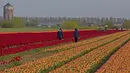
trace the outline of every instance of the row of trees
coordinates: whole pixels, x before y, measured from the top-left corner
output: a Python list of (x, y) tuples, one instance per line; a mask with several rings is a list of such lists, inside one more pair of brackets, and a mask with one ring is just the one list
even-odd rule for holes
[(115, 27), (111, 21), (107, 21), (106, 20), (105, 25), (108, 25), (108, 28), (111, 28), (109, 29), (114, 28), (119, 28), (123, 27), (125, 29), (130, 29), (130, 20), (125, 20), (122, 25), (118, 26), (118, 23), (116, 27), (116, 24)]
[[(1, 27), (4, 28), (15, 28), (30, 27), (37, 27), (39, 23), (39, 21), (37, 20), (33, 20), (33, 19), (29, 21), (24, 21), (23, 19), (16, 17), (15, 17), (11, 20), (3, 20), (0, 24)], [(66, 21), (62, 24), (57, 24), (58, 29), (60, 27), (61, 27), (65, 29), (69, 29), (80, 28), (80, 27), (84, 28), (89, 29), (89, 27), (94, 27), (94, 28), (98, 26), (99, 25), (94, 26), (96, 25), (92, 26), (84, 27), (87, 25), (84, 26), (80, 25), (79, 27), (79, 24), (80, 22), (76, 20), (68, 20), (70, 21)], [(105, 21), (104, 25), (108, 25), (108, 28), (111, 28), (109, 29), (114, 28), (118, 28), (122, 27), (126, 29), (130, 29), (130, 20), (125, 20), (123, 24), (121, 25), (123, 26), (114, 26), (112, 22), (110, 21)]]
[(24, 26), (24, 20), (20, 19), (22, 18), (15, 17), (11, 20), (2, 20), (0, 24), (0, 27), (5, 28), (23, 28)]
[(39, 21), (34, 19), (33, 19), (29, 21), (27, 21), (25, 22), (25, 26), (28, 27), (37, 27), (39, 23)]
[(11, 20), (2, 20), (0, 23), (0, 27), (5, 28), (17, 28), (30, 27), (37, 27), (39, 23), (39, 21), (37, 20), (31, 19), (33, 20), (27, 21), (23, 20), (22, 18), (15, 17)]
[(70, 20), (72, 21), (65, 21), (61, 26), (62, 28), (67, 29), (71, 29), (78, 28), (79, 24), (78, 26), (78, 21), (74, 20)]
[[(57, 27), (61, 27), (65, 29), (70, 29), (83, 27), (82, 28), (90, 29), (88, 28), (94, 28), (95, 30), (95, 27), (103, 27), (98, 25), (89, 26), (85, 27), (87, 26), (83, 26), (79, 25), (81, 26), (77, 25), (79, 24), (79, 22), (75, 20), (70, 20), (72, 21), (66, 21), (62, 24), (61, 25), (57, 24)], [(123, 24), (122, 25), (118, 24), (116, 25), (118, 26), (114, 25), (111, 21), (105, 21), (104, 25), (108, 25), (108, 28), (111, 29), (116, 28), (116, 29), (124, 27), (122, 28), (126, 29), (130, 29), (130, 20), (125, 20)]]
[(122, 26), (124, 27), (122, 28), (129, 29), (130, 29), (130, 20), (125, 20)]

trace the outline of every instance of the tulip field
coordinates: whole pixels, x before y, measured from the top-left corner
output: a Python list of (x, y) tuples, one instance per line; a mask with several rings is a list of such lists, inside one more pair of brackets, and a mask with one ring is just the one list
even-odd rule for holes
[(110, 58), (100, 69), (98, 69), (96, 73), (107, 73), (105, 72), (110, 73), (130, 73), (130, 41), (127, 43), (121, 48), (112, 56)]
[[(72, 34), (73, 36), (73, 31), (65, 31), (64, 34), (64, 39), (66, 40), (59, 41), (57, 38), (57, 32), (41, 32), (37, 33), (39, 32), (32, 33), (34, 32), (30, 33), (32, 32), (22, 33), (10, 33), (6, 34), (8, 33), (4, 34), (5, 33), (0, 34), (0, 49), (1, 47), (0, 52), (1, 52), (0, 55), (4, 55), (13, 54), (20, 52), (27, 51), (25, 50), (30, 50), (41, 47), (50, 46), (66, 42), (72, 41), (73, 39), (71, 38), (73, 38)], [(88, 38), (90, 38), (98, 36), (105, 35), (117, 32), (120, 32), (117, 30), (118, 31), (114, 30), (115, 31), (111, 30), (110, 30), (106, 32), (98, 32), (95, 30), (88, 30), (86, 31), (80, 31), (80, 37), (81, 35), (80, 40), (82, 40)]]
[[(0, 55), (3, 58), (7, 58), (2, 61), (0, 61), (0, 73), (130, 73), (130, 31), (111, 30), (105, 31), (87, 30), (83, 30), (85, 31), (80, 31), (80, 36), (79, 42), (75, 43), (73, 42), (72, 31), (65, 31), (64, 34), (64, 40), (57, 40), (56, 36), (56, 32), (47, 32), (41, 33), (43, 32), (37, 33), (21, 33), (5, 34), (1, 35), (0, 33), (1, 41), (3, 41), (0, 45), (1, 49), (0, 50), (1, 54)], [(22, 62), (21, 64), (17, 65), (13, 65), (12, 66), (13, 62)], [(29, 52), (33, 50), (35, 50), (38, 52), (29, 53)], [(45, 54), (49, 53), (50, 54), (45, 56), (47, 57), (42, 57), (46, 55)], [(38, 56), (40, 53), (40, 57)], [(9, 59), (7, 59), (8, 57), (9, 55)]]

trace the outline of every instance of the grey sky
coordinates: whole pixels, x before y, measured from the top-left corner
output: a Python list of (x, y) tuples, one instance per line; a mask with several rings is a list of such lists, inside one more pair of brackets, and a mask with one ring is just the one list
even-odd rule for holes
[(3, 5), (4, 5), (9, 2), (10, 3), (15, 6), (15, 16), (42, 16), (40, 17), (45, 16), (68, 16), (77, 17), (75, 16), (88, 17), (90, 16), (95, 17), (125, 17), (130, 18), (130, 0), (0, 0), (0, 16), (2, 16), (2, 11), (3, 11), (2, 9)]

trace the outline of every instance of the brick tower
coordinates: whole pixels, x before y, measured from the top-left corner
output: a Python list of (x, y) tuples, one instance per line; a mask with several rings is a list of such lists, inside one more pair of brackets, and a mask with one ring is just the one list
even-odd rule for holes
[(4, 6), (3, 7), (3, 12), (4, 20), (11, 20), (13, 17), (14, 10), (14, 6), (9, 3), (8, 3)]

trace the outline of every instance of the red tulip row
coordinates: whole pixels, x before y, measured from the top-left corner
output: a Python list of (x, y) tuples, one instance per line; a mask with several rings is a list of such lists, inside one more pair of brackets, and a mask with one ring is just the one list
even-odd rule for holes
[[(48, 46), (50, 46), (66, 42), (68, 42), (72, 41), (72, 36), (73, 32), (71, 31), (67, 32), (64, 32), (64, 38), (65, 36), (64, 40), (57, 40), (56, 36), (56, 32), (52, 32), (40, 33), (19, 33), (15, 34), (17, 33), (9, 34), (3, 34), (1, 35), (0, 33), (0, 41), (1, 39), (0, 46), (0, 56), (3, 55), (13, 54), (27, 50), (38, 48)], [(106, 32), (98, 32), (95, 30), (89, 30), (87, 31), (80, 31), (81, 38), (79, 39), (82, 40), (88, 38), (90, 38), (98, 36), (105, 35), (117, 32), (120, 32), (116, 30), (110, 30)], [(17, 47), (10, 47), (8, 46), (13, 46), (14, 45)]]
[[(4, 34), (0, 34), (0, 47), (3, 47), (15, 45), (24, 44), (36, 42), (42, 42), (46, 41), (57, 40), (57, 32), (45, 32), (43, 33), (14, 33)], [(83, 36), (89, 35), (93, 35), (97, 33), (103, 33), (103, 32), (98, 32), (95, 30), (90, 30), (92, 31), (89, 30), (87, 31), (80, 31), (80, 35)], [(74, 31), (67, 31), (69, 32), (64, 32), (64, 37), (65, 39), (72, 38), (73, 32)], [(106, 32), (104, 32), (104, 34), (106, 33), (107, 34), (113, 32), (119, 32), (115, 30), (110, 30)]]

